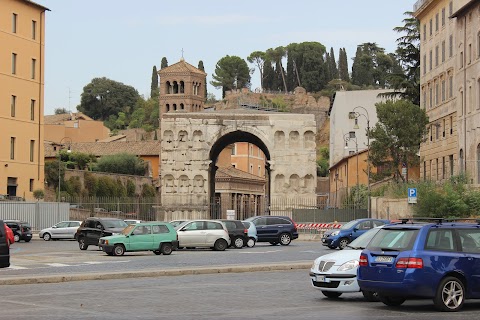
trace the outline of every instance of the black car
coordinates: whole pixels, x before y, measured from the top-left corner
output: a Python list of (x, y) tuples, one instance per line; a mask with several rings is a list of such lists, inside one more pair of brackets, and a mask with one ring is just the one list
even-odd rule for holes
[(225, 225), (227, 229), (231, 242), (231, 247), (237, 248), (238, 249), (243, 247), (246, 246), (248, 239), (248, 230), (242, 222), (243, 221), (237, 220), (221, 220), (223, 219), (219, 220), (222, 221)]
[(258, 242), (268, 242), (273, 245), (280, 243), (282, 245), (289, 245), (291, 241), (298, 238), (298, 234), (297, 227), (293, 220), (287, 216), (254, 216), (245, 220), (251, 222), (255, 225), (257, 230)]
[(6, 268), (10, 266), (9, 243), (8, 245), (8, 243), (6, 231), (4, 222), (0, 219), (0, 268)]
[(79, 244), (79, 248), (82, 250), (87, 250), (89, 245), (93, 245), (98, 246), (100, 237), (103, 237), (118, 234), (124, 229), (127, 225), (123, 220), (115, 218), (101, 218), (91, 217), (82, 222), (81, 226), (77, 230), (75, 237)]
[(32, 240), (32, 235), (31, 226), (28, 222), (19, 220), (4, 220), (5, 224), (13, 231), (15, 243), (20, 241), (23, 240), (26, 242), (30, 242), (31, 238)]

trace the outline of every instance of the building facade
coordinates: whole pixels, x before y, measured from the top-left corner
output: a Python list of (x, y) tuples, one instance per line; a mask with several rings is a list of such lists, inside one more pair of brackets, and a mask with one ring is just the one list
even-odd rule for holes
[(44, 154), (43, 150), (44, 130), (43, 126), (44, 96), (45, 26), (45, 13), (48, 9), (31, 1), (21, 0), (2, 0), (0, 4), (0, 63), (0, 130), (1, 134), (0, 146), (0, 194), (15, 197), (21, 197), (28, 200), (34, 200), (33, 191), (37, 189), (44, 189)]
[(456, 76), (456, 56), (457, 48), (455, 27), (456, 23), (455, 19), (450, 18), (453, 13), (454, 4), (452, 0), (422, 0), (415, 4), (415, 15), (420, 24), (420, 56), (421, 60), (420, 81), (420, 106), (425, 109), (429, 119), (427, 140), (420, 146), (420, 175), (423, 180), (441, 181), (459, 173), (458, 125), (458, 106)]
[(81, 113), (65, 113), (67, 114), (47, 115), (44, 118), (44, 122), (45, 140), (58, 143), (67, 140), (71, 142), (92, 142), (101, 141), (110, 137), (110, 130), (104, 125), (102, 121), (97, 121)]

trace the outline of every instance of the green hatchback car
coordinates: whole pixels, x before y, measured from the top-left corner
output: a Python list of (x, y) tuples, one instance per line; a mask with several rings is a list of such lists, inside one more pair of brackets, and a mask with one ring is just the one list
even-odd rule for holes
[(120, 234), (100, 238), (99, 243), (99, 248), (108, 255), (122, 256), (125, 252), (144, 251), (152, 251), (158, 255), (162, 253), (165, 255), (170, 255), (178, 246), (178, 237), (176, 231), (171, 224), (164, 222), (145, 222), (127, 226)]

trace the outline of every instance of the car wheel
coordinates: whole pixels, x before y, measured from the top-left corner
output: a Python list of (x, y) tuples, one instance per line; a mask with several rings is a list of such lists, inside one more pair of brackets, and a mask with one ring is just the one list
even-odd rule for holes
[(250, 248), (255, 246), (256, 242), (254, 238), (249, 238), (246, 245)]
[(155, 250), (153, 251), (155, 255), (160, 255), (161, 254), (160, 250)]
[(372, 291), (362, 291), (362, 293), (365, 299), (370, 302), (375, 302), (379, 301), (377, 293)]
[(120, 244), (116, 244), (113, 249), (114, 255), (117, 256), (122, 256), (125, 252), (125, 248), (124, 246)]
[(341, 240), (340, 238), (339, 245), (339, 249), (342, 250), (351, 242), (347, 239), (349, 238), (342, 238)]
[(388, 296), (378, 295), (378, 299), (383, 303), (388, 306), (399, 306), (404, 303), (406, 299), (401, 297), (396, 297)]
[(45, 233), (43, 236), (43, 239), (46, 241), (50, 241), (51, 239), (51, 235), (49, 233)]
[(86, 250), (88, 249), (88, 245), (86, 243), (84, 238), (82, 237), (81, 239), (80, 237), (78, 241), (80, 250)]
[(440, 283), (433, 301), (436, 308), (441, 311), (456, 311), (460, 310), (463, 306), (465, 298), (465, 289), (464, 285), (462, 281), (455, 277), (445, 277)]
[(173, 249), (172, 245), (169, 243), (164, 243), (161, 245), (160, 252), (163, 253), (165, 255), (170, 255), (172, 253)]
[(279, 241), (281, 245), (285, 246), (290, 244), (291, 242), (291, 238), (290, 234), (286, 233), (282, 233), (279, 238)]
[(214, 250), (219, 251), (224, 251), (227, 247), (227, 242), (223, 239), (217, 239), (214, 245)]
[(27, 243), (31, 241), (31, 239), (25, 239), (24, 241)]
[(245, 244), (244, 239), (241, 237), (235, 237), (233, 243), (233, 247), (237, 249), (242, 249)]
[(273, 241), (269, 242), (269, 243), (274, 246), (278, 244), (278, 242), (274, 241)]
[(109, 256), (113, 256), (114, 255), (113, 251), (109, 251), (111, 252), (107, 252), (105, 253)]
[(330, 298), (337, 298), (341, 296), (343, 294), (340, 292), (324, 291), (321, 292), (327, 297)]
[(20, 240), (20, 236), (17, 234), (15, 234), (14, 237), (14, 242), (19, 242)]

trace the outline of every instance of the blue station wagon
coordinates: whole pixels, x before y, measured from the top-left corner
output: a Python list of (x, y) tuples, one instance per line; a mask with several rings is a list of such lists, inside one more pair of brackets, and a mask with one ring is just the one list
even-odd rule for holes
[(398, 306), (408, 299), (419, 298), (431, 298), (436, 308), (442, 311), (456, 311), (461, 309), (466, 299), (480, 298), (480, 223), (470, 223), (444, 222), (439, 218), (436, 223), (407, 223), (406, 219), (400, 224), (386, 226), (378, 232), (360, 256), (358, 272), (358, 281), (361, 289), (377, 292), (380, 301), (389, 306)]

